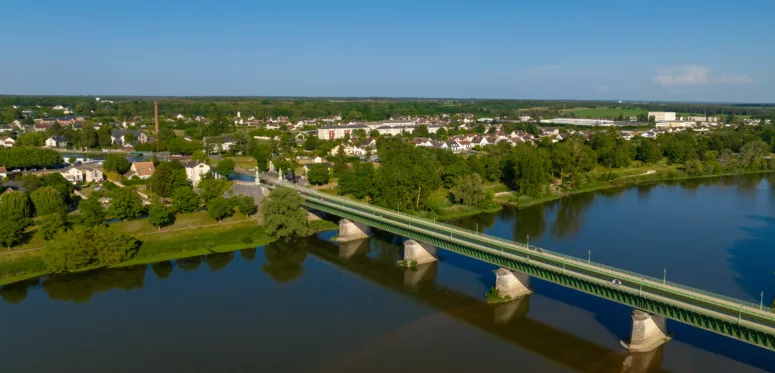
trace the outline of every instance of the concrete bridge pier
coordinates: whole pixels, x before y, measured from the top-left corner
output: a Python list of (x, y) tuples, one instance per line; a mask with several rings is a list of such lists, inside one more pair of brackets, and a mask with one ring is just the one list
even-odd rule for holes
[(667, 330), (665, 317), (651, 314), (642, 310), (634, 309), (631, 315), (633, 321), (631, 333), (631, 337), (629, 343), (621, 341), (622, 345), (631, 352), (648, 352), (653, 350), (670, 340)]
[(438, 260), (438, 249), (433, 245), (409, 239), (404, 244), (404, 251), (403, 262), (406, 266), (419, 265), (426, 263), (433, 262)]
[(509, 297), (512, 299), (516, 299), (528, 294), (532, 293), (532, 289), (530, 289), (530, 277), (526, 274), (521, 273), (504, 268), (500, 268), (494, 271), (496, 275), (496, 282), (495, 287), (498, 291), (501, 297)]
[(370, 227), (362, 223), (356, 222), (346, 219), (341, 219), (339, 223), (339, 233), (336, 241), (345, 242), (368, 237), (372, 235)]
[(413, 289), (418, 287), (421, 284), (427, 282), (433, 282), (437, 276), (438, 270), (438, 262), (428, 262), (412, 268), (408, 268), (404, 270), (404, 283), (405, 287)]
[(356, 239), (339, 243), (339, 256), (346, 259), (350, 259), (355, 256), (360, 255), (364, 255), (368, 254), (370, 241), (368, 238), (359, 238), (361, 239)]

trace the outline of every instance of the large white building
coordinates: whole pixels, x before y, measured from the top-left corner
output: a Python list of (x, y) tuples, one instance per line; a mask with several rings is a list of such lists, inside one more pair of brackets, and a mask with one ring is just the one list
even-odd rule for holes
[(347, 135), (352, 135), (353, 131), (359, 129), (363, 129), (367, 134), (373, 130), (378, 131), (380, 135), (396, 135), (404, 133), (413, 133), (414, 129), (421, 125), (425, 125), (428, 129), (428, 133), (435, 133), (443, 126), (430, 124), (420, 124), (410, 121), (387, 120), (387, 121), (359, 123), (351, 123), (347, 125), (322, 127), (318, 129), (318, 138), (321, 140), (333, 140), (343, 138)]
[(656, 122), (672, 121), (676, 121), (676, 113), (674, 112), (648, 112), (648, 116), (649, 118), (653, 116), (654, 117)]
[(583, 126), (614, 126), (614, 120), (596, 119), (591, 119), (569, 118), (555, 118), (553, 119), (547, 119), (541, 120), (541, 123), (556, 124), (561, 124)]

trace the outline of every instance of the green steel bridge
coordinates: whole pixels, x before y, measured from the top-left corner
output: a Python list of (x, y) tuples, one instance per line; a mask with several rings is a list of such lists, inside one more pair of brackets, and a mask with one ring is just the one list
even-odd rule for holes
[[(306, 207), (324, 212), (405, 237), (430, 244), (469, 257), (589, 294), (729, 337), (775, 351), (775, 313), (768, 307), (697, 289), (629, 271), (496, 237), (366, 204), (267, 178), (270, 189), (280, 185), (297, 190), (303, 198)], [(617, 278), (622, 284), (616, 285), (611, 282)]]

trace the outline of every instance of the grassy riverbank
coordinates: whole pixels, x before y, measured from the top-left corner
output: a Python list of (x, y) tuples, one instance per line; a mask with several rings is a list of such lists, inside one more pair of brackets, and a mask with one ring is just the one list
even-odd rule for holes
[[(145, 220), (136, 220), (111, 224), (112, 228), (134, 236), (142, 242), (138, 252), (133, 259), (111, 266), (113, 268), (146, 264), (195, 256), (235, 251), (249, 247), (262, 246), (274, 241), (255, 220), (238, 215), (219, 223), (208, 216), (205, 211), (178, 215), (175, 224), (160, 230), (152, 226)], [(44, 263), (42, 247), (13, 252), (9, 251), (0, 254), (0, 286), (49, 274)], [(317, 232), (339, 228), (337, 224), (324, 220), (310, 221), (311, 228)]]

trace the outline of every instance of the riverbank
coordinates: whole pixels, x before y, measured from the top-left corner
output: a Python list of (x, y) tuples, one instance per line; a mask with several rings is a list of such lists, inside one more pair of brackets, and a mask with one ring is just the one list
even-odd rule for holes
[[(256, 220), (234, 217), (220, 224), (207, 216), (205, 212), (180, 215), (176, 224), (160, 231), (153, 227), (145, 220), (137, 220), (112, 224), (111, 226), (123, 232), (137, 237), (142, 243), (136, 255), (130, 260), (113, 265), (108, 268), (118, 268), (136, 265), (141, 265), (216, 253), (232, 252), (249, 247), (263, 246), (276, 240), (265, 233), (263, 228)], [(22, 254), (12, 254), (0, 261), (0, 280), (0, 286), (51, 274), (45, 268), (42, 248), (26, 251)], [(337, 224), (324, 220), (315, 220), (310, 222), (310, 227), (316, 232), (337, 229)]]
[(775, 170), (762, 170), (735, 172), (705, 175), (696, 175), (676, 174), (675, 169), (667, 172), (655, 172), (647, 174), (623, 176), (607, 182), (592, 184), (588, 184), (582, 187), (536, 198), (532, 198), (527, 196), (521, 196), (517, 197), (513, 193), (496, 197), (496, 201), (499, 205), (517, 208), (523, 208), (560, 199), (567, 196), (603, 190), (651, 184), (654, 183), (706, 179), (718, 177), (734, 176), (750, 174), (759, 174), (775, 172)]

